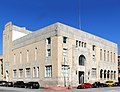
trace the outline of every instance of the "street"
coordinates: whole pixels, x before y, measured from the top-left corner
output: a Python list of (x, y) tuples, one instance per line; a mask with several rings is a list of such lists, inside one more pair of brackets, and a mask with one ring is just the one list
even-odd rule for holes
[[(96, 88), (82, 89), (78, 89), (66, 90), (62, 90), (58, 92), (66, 92), (64, 91), (71, 92), (120, 92), (120, 87), (107, 87), (105, 88)], [(37, 89), (30, 89), (20, 88), (6, 87), (0, 87), (0, 92), (57, 92), (59, 91), (51, 90)]]

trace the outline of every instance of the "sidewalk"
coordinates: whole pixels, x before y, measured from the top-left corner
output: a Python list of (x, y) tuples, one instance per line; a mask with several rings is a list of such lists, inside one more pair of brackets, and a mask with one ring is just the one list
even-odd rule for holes
[(73, 88), (67, 87), (42, 87), (42, 89), (51, 90), (71, 90)]

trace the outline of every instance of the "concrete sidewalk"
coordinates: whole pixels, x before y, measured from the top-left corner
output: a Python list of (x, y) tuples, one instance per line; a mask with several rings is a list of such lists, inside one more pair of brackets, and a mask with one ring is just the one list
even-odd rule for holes
[(42, 89), (51, 90), (71, 90), (73, 88), (67, 87), (42, 87)]

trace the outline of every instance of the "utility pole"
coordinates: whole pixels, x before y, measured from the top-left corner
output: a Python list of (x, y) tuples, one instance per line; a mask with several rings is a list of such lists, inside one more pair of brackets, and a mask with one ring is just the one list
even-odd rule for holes
[(67, 86), (66, 83), (66, 69), (65, 58), (64, 59), (64, 86), (66, 87)]

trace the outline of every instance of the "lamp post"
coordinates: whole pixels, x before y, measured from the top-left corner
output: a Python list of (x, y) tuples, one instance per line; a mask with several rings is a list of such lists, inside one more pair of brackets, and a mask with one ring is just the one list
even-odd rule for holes
[[(66, 87), (68, 83), (67, 79), (68, 81), (69, 79), (69, 69), (70, 69), (69, 65), (64, 65), (64, 86)], [(67, 75), (68, 75), (68, 76), (67, 77)]]
[(66, 82), (67, 84), (66, 76), (67, 78), (66, 73), (67, 70), (66, 69), (67, 67), (66, 62), (64, 57), (64, 67), (63, 65), (64, 73), (64, 84), (65, 88), (67, 85)]
[[(63, 64), (63, 72), (64, 73), (63, 76), (64, 76), (64, 85), (66, 87), (68, 83), (69, 80), (69, 74), (70, 74), (70, 66), (69, 66), (67, 61), (68, 61), (68, 59), (66, 60), (66, 58), (64, 57), (64, 62), (63, 63), (65, 63)], [(67, 51), (71, 50), (72, 49), (76, 48), (77, 46), (73, 46), (70, 49), (67, 49)], [(69, 58), (67, 57), (67, 58)]]

